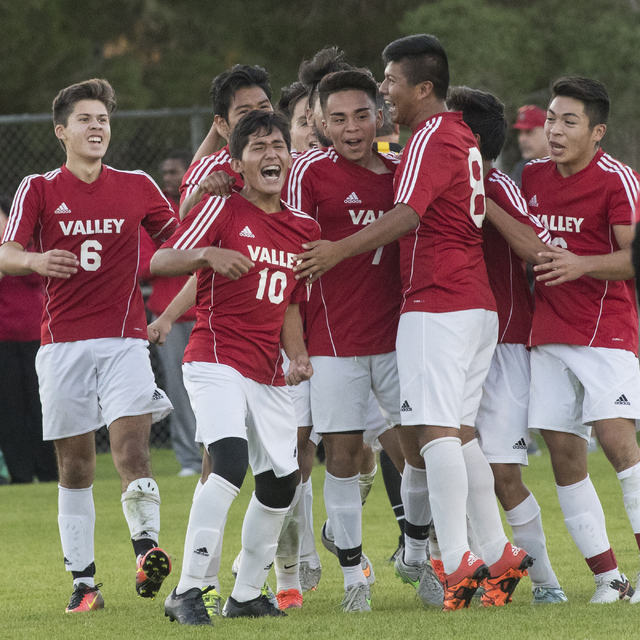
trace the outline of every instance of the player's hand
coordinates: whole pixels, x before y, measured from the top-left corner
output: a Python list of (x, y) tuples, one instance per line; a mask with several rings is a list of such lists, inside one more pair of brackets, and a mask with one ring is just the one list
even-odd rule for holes
[(255, 266), (253, 262), (243, 254), (238, 251), (216, 247), (212, 247), (207, 250), (206, 258), (214, 272), (218, 273), (232, 280), (237, 280)]
[(165, 320), (160, 317), (148, 325), (147, 329), (148, 335), (148, 342), (163, 346), (172, 327), (171, 323)]
[(236, 178), (229, 176), (225, 171), (216, 171), (209, 175), (200, 182), (198, 188), (202, 196), (208, 193), (216, 196), (227, 197), (231, 194), (231, 188), (236, 182)]
[(54, 249), (43, 253), (34, 253), (30, 254), (31, 261), (29, 266), (36, 272), (45, 277), (53, 277), (67, 279), (77, 273), (79, 265), (76, 255), (68, 251)]
[(295, 386), (308, 379), (313, 375), (313, 367), (307, 354), (297, 356), (292, 360), (290, 362), (288, 371), (285, 377), (286, 384), (290, 386)]
[(293, 268), (297, 280), (308, 278), (308, 282), (310, 283), (316, 280), (343, 259), (336, 247), (336, 243), (325, 240), (318, 240), (301, 245), (307, 252), (296, 255), (296, 259), (301, 262)]
[(535, 272), (548, 272), (537, 276), (536, 280), (540, 282), (544, 282), (546, 286), (553, 286), (577, 279), (585, 274), (584, 262), (584, 258), (573, 253), (563, 248), (552, 245), (548, 245), (548, 250), (543, 252), (538, 253), (538, 256), (549, 261), (532, 267)]

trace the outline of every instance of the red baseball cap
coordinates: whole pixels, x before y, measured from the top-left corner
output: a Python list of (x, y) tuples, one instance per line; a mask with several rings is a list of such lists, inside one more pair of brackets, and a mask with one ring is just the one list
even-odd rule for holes
[(518, 109), (518, 113), (516, 122), (513, 126), (514, 129), (529, 130), (539, 127), (543, 127), (546, 120), (546, 111), (534, 105), (524, 105)]

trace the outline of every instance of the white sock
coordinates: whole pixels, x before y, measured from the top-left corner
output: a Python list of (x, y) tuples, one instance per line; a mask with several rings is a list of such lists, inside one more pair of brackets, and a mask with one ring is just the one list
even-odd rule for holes
[(634, 534), (640, 534), (640, 462), (635, 465), (616, 474), (620, 482), (623, 494), (624, 505)]
[(420, 453), (425, 459), (430, 504), (434, 522), (438, 535), (445, 574), (451, 574), (457, 570), (465, 553), (469, 550), (467, 538), (467, 522), (466, 511), (468, 488), (466, 466), (459, 439), (454, 437), (444, 437), (432, 441), (423, 447)]
[(361, 500), (362, 504), (364, 504), (371, 490), (375, 477), (378, 468), (376, 463), (374, 467), (370, 473), (364, 474), (360, 473), (358, 481), (359, 488)]
[[(401, 483), (401, 496), (405, 514), (405, 525), (428, 526), (431, 519), (431, 511), (429, 505), (429, 496), (426, 470), (413, 467), (405, 462)], [(405, 542), (404, 561), (410, 564), (418, 564), (424, 562), (427, 558), (426, 547), (427, 549), (428, 538), (422, 540), (408, 536), (405, 532), (404, 537)]]
[(430, 529), (428, 541), (429, 543), (429, 555), (432, 560), (437, 560), (442, 561), (442, 556), (439, 545), (437, 537), (437, 533), (433, 524)]
[(610, 546), (606, 531), (605, 517), (600, 501), (589, 476), (584, 480), (569, 486), (556, 486), (560, 505), (564, 518), (565, 524), (574, 542), (585, 558), (591, 558), (599, 555), (609, 550)]
[(301, 508), (300, 535), (301, 539), (300, 544), (300, 561), (308, 562), (310, 567), (314, 569), (320, 567), (320, 559), (315, 546), (315, 539), (313, 529), (313, 495), (311, 477), (305, 483), (304, 481), (300, 500)]
[(266, 579), (274, 560), (279, 538), (288, 508), (270, 508), (260, 503), (254, 492), (246, 512), (243, 524), (242, 535), (242, 550), (237, 577), (231, 594), (236, 601), (243, 602), (257, 598)]
[(180, 580), (176, 589), (176, 593), (181, 594), (194, 587), (201, 588), (212, 557), (215, 553), (221, 540), (229, 508), (240, 490), (222, 477), (212, 473), (202, 487), (195, 493), (191, 510), (186, 534), (182, 570)]
[[(326, 511), (332, 525), (335, 543), (340, 551), (345, 551), (355, 549), (361, 549), (362, 541), (362, 507), (358, 485), (358, 475), (348, 478), (338, 478), (325, 471), (324, 499)], [(357, 566), (342, 566), (345, 583), (345, 587), (359, 583), (366, 584), (366, 579), (358, 561)]]
[(153, 478), (141, 478), (131, 482), (121, 497), (122, 506), (125, 518), (129, 527), (131, 540), (136, 540), (144, 538), (149, 538), (157, 543), (159, 539), (160, 521), (160, 499), (158, 486)]
[(514, 545), (523, 549), (534, 558), (534, 562), (528, 571), (534, 588), (540, 587), (553, 588), (561, 588), (550, 563), (546, 546), (546, 540), (542, 525), (540, 508), (534, 496), (530, 493), (528, 497), (511, 510), (505, 512), (507, 522), (512, 527)]
[(274, 566), (277, 582), (277, 592), (292, 589), (302, 592), (299, 576), (300, 525), (303, 506), (300, 501), (300, 497), (303, 483), (299, 483), (292, 503), (289, 508), (279, 537)]
[[(81, 489), (69, 489), (58, 485), (58, 521), (66, 571), (82, 571), (94, 562), (94, 543), (95, 511), (92, 490), (92, 486)], [(84, 578), (79, 581), (88, 584)]]
[(467, 472), (468, 486), (467, 513), (481, 553), (480, 556), (489, 567), (500, 559), (508, 540), (504, 531), (494, 487), (494, 477), (490, 466), (480, 448), (476, 438), (462, 446), (462, 451)]

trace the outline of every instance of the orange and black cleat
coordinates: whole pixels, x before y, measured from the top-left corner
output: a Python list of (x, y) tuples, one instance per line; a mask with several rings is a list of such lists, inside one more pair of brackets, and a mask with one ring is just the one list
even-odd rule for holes
[(139, 555), (137, 559), (136, 582), (136, 590), (139, 596), (146, 598), (154, 598), (158, 593), (164, 580), (167, 578), (171, 571), (171, 562), (169, 557), (160, 547), (154, 547), (148, 551), (143, 555)]
[(73, 612), (83, 612), (102, 609), (104, 608), (104, 600), (102, 595), (99, 590), (102, 584), (98, 584), (92, 587), (82, 583), (74, 585), (74, 589), (68, 605), (64, 611), (68, 613)]
[(276, 595), (278, 607), (281, 611), (288, 609), (298, 609), (302, 608), (303, 602), (303, 597), (301, 592), (293, 588), (291, 589), (279, 591)]
[(489, 569), (482, 560), (469, 551), (466, 551), (458, 568), (455, 572), (446, 576), (444, 587), (444, 611), (452, 611), (464, 608), (468, 608), (470, 602), (480, 583), (490, 575)]
[(524, 550), (514, 546), (507, 542), (502, 555), (498, 561), (489, 567), (490, 575), (483, 584), (485, 591), (481, 598), (482, 606), (503, 606), (512, 601), (512, 595), (518, 583), (522, 577), (528, 575), (527, 569), (533, 564), (534, 559)]

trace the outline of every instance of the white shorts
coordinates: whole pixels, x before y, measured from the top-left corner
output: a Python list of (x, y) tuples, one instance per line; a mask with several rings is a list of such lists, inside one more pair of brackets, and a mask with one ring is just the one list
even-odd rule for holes
[(104, 425), (108, 426), (118, 418), (151, 414), (153, 422), (157, 422), (169, 414), (173, 407), (163, 391), (157, 388), (152, 370), (146, 340), (133, 338), (102, 338), (49, 344), (40, 347), (36, 359), (43, 415), (43, 440), (54, 440), (76, 436), (95, 431)]
[(527, 465), (529, 387), (530, 383), (530, 355), (524, 344), (498, 344), (495, 351), (487, 377), (483, 386), (482, 397), (475, 424), (479, 443), (488, 462), (495, 463)]
[(191, 362), (183, 364), (183, 374), (185, 386), (189, 394), (196, 418), (196, 440), (207, 446), (223, 438), (234, 437), (248, 440), (249, 460), (254, 475), (272, 470), (277, 477), (285, 477), (298, 469), (296, 453), (297, 443), (297, 428), (293, 404), (286, 387), (275, 387), (259, 383), (243, 376), (230, 366), (205, 362)]
[(474, 426), (482, 392), (482, 387), (488, 372), (497, 341), (498, 319), (496, 312), (480, 309), (441, 313), (413, 312), (401, 313), (396, 344), (401, 392), (401, 409), (402, 425), (426, 425), (458, 428), (462, 425)]
[(363, 437), (363, 442), (371, 448), (374, 453), (378, 453), (384, 449), (379, 441), (379, 436), (386, 432), (390, 428), (372, 391), (370, 394), (367, 416), (366, 427)]
[(319, 434), (343, 432), (365, 431), (367, 427), (367, 419), (370, 395), (372, 391), (375, 395), (389, 427), (399, 424), (399, 385), (395, 352), (370, 356), (346, 357), (315, 356), (311, 357), (314, 373), (311, 379), (311, 406), (315, 429)]
[(572, 433), (588, 440), (590, 436), (592, 423), (599, 420), (617, 418), (640, 419), (640, 371), (637, 359), (634, 354), (626, 350), (563, 344), (549, 344), (532, 348), (531, 356), (531, 386), (529, 416), (529, 427), (533, 428)]

